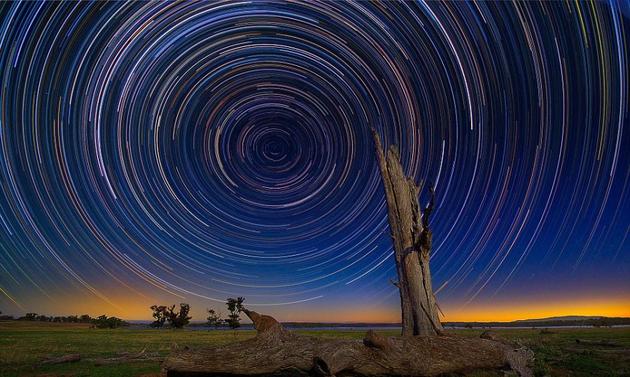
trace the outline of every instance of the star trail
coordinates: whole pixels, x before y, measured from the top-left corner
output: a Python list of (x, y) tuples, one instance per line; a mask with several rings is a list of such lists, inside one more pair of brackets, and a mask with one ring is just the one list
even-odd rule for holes
[(424, 185), (432, 181), (438, 197), (433, 218), (433, 283), (447, 318), (465, 317), (482, 305), (491, 317), (493, 308), (570, 299), (601, 314), (630, 315), (630, 242), (628, 102), (628, 55), (630, 6), (627, 2), (423, 2), (216, 1), (210, 2), (2, 2), (0, 8), (0, 310), (5, 311), (121, 313), (129, 318), (149, 317), (148, 303), (190, 302), (195, 315), (231, 296), (246, 296), (246, 303), (284, 319), (325, 320), (338, 310), (340, 320), (398, 320), (398, 294), (388, 280), (396, 276), (383, 191), (369, 130), (374, 127), (387, 145), (398, 145), (406, 172)]

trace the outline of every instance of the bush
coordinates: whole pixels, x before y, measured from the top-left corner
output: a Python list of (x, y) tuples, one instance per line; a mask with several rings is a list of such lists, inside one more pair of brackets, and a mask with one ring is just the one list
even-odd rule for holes
[(92, 322), (92, 318), (88, 315), (86, 314), (79, 316), (79, 322), (82, 323), (90, 323)]
[(26, 313), (25, 316), (19, 317), (18, 320), (31, 321), (33, 321), (37, 320), (38, 314), (36, 313)]
[(102, 315), (92, 320), (93, 325), (97, 328), (106, 328), (113, 329), (124, 326), (128, 326), (129, 324), (121, 319), (116, 317), (109, 317), (105, 315)]
[(167, 306), (162, 306), (154, 305), (149, 308), (153, 311), (152, 315), (155, 319), (154, 323), (153, 321), (150, 326), (155, 328), (159, 328), (163, 327), (165, 322), (167, 318)]
[(214, 309), (208, 309), (207, 325), (211, 327), (215, 327), (216, 328), (221, 327), (224, 323), (222, 318), (221, 320), (221, 313), (217, 313)]
[(179, 312), (174, 312), (175, 305), (172, 305), (168, 310), (167, 316), (167, 320), (169, 323), (170, 327), (175, 328), (182, 328), (187, 325), (192, 317), (188, 316), (190, 309), (189, 304), (184, 303), (180, 303), (180, 308)]
[(170, 306), (170, 307), (154, 305), (150, 307), (153, 312), (153, 316), (156, 320), (150, 325), (153, 327), (159, 328), (163, 327), (165, 322), (167, 322), (171, 328), (182, 328), (187, 325), (192, 317), (188, 316), (190, 309), (189, 304), (184, 303), (180, 303), (180, 309), (177, 313), (175, 310), (175, 305)]
[(243, 297), (239, 297), (236, 299), (232, 298), (228, 298), (226, 304), (228, 308), (229, 314), (227, 319), (225, 319), (225, 323), (231, 328), (234, 329), (240, 327), (240, 313), (243, 309), (243, 305), (244, 299)]

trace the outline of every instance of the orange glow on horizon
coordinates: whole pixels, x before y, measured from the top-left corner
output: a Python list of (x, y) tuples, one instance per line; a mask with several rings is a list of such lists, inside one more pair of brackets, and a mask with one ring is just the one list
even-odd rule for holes
[[(520, 298), (516, 301), (501, 301), (475, 302), (465, 306), (454, 303), (443, 303), (441, 306), (445, 316), (442, 320), (448, 322), (459, 322), (478, 321), (482, 322), (499, 321), (507, 321), (573, 315), (620, 317), (630, 317), (630, 294), (616, 297), (559, 298), (524, 299)], [(81, 299), (67, 300), (56, 300), (49, 305), (24, 305), (30, 311), (50, 315), (88, 314), (94, 316), (105, 314), (131, 320), (151, 320), (150, 305), (157, 303), (172, 304), (181, 302), (190, 302), (193, 321), (205, 321), (207, 308), (216, 308), (227, 314), (222, 303), (191, 300), (163, 300), (144, 297), (109, 297), (115, 306), (105, 303), (97, 298), (84, 297)], [(250, 306), (254, 310), (269, 314), (284, 322), (361, 323), (397, 323), (401, 320), (398, 307), (352, 306), (341, 308), (334, 305), (327, 305), (323, 299), (319, 305), (306, 307), (291, 306), (281, 307), (266, 307)], [(13, 314), (22, 315), (17, 312)]]
[(494, 321), (505, 322), (517, 320), (565, 316), (577, 315), (586, 316), (630, 317), (630, 297), (619, 297), (615, 298), (593, 298), (560, 300), (556, 299), (549, 299), (542, 301), (522, 301), (494, 304), (486, 306), (480, 305), (472, 305), (459, 309), (453, 309), (446, 313), (445, 321), (459, 322), (472, 321), (487, 322)]

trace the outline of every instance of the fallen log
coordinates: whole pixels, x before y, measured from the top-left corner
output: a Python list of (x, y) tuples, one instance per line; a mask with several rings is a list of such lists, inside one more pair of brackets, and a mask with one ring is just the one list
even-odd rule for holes
[(58, 357), (55, 357), (46, 359), (41, 362), (41, 364), (48, 365), (60, 364), (65, 363), (80, 361), (82, 359), (81, 358), (80, 354), (69, 354)]
[(95, 365), (99, 366), (124, 363), (133, 362), (156, 361), (161, 361), (162, 359), (157, 352), (146, 353), (146, 348), (135, 354), (131, 354), (128, 352), (123, 352), (114, 357), (106, 358), (98, 358), (93, 360)]
[(360, 377), (375, 376), (435, 376), (452, 373), (463, 374), (474, 371), (507, 369), (511, 367), (523, 376), (531, 375), (527, 366), (532, 354), (523, 349), (516, 349), (504, 343), (480, 338), (470, 338), (448, 335), (437, 336), (395, 337), (386, 338), (370, 330), (363, 341), (353, 340), (327, 339), (296, 334), (286, 330), (272, 317), (265, 316), (265, 323), (259, 322), (261, 317), (257, 312), (245, 311), (258, 331), (256, 337), (236, 343), (199, 349), (177, 349), (163, 362), (163, 373), (169, 377), (196, 376), (232, 376), (322, 376), (356, 376)]
[(607, 340), (591, 340), (579, 339), (575, 339), (576, 343), (583, 345), (591, 346), (610, 347), (621, 347), (621, 344), (617, 343)]

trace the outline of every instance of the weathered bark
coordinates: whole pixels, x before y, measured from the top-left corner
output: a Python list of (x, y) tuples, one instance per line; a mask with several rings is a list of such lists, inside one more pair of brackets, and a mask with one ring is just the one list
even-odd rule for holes
[(245, 309), (241, 310), (253, 321), (254, 326), (258, 333), (274, 332), (283, 332), (285, 331), (281, 324), (272, 317), (267, 315), (262, 315), (256, 312)]
[(420, 335), (424, 336), (440, 334), (443, 330), (439, 317), (437, 305), (431, 284), (431, 279), (429, 263), (432, 235), (429, 225), (429, 217), (433, 207), (433, 190), (431, 189), (431, 204), (422, 212), (418, 200), (419, 188), (414, 182), (412, 178), (404, 175), (396, 148), (391, 145), (385, 156), (379, 135), (373, 129), (373, 134), (379, 168), (382, 176), (386, 197), (391, 235), (393, 242), (398, 278), (396, 285), (400, 291), (402, 324), (402, 336)]
[[(362, 342), (358, 340), (331, 339), (298, 335), (286, 330), (273, 318), (246, 310), (258, 331), (256, 337), (241, 342), (197, 350), (185, 349), (175, 351), (163, 362), (163, 370), (167, 377), (196, 376), (232, 377), (239, 376), (335, 376), (339, 377), (394, 376), (436, 376), (450, 374), (463, 374), (485, 370), (495, 370), (508, 368), (513, 365), (520, 375), (527, 376), (529, 371), (526, 365), (531, 356), (526, 351), (514, 348), (506, 344), (484, 339), (453, 336), (399, 337), (386, 338), (369, 330)], [(271, 326), (264, 325), (261, 321), (274, 324)]]

